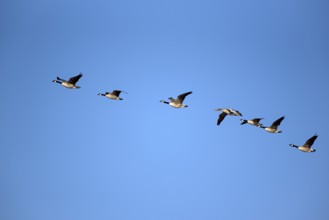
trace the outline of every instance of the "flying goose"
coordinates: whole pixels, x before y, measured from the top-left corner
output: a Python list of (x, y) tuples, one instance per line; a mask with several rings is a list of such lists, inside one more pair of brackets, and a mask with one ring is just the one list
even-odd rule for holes
[(248, 120), (244, 119), (241, 119), (242, 123), (241, 121), (241, 125), (248, 123), (248, 124), (259, 127), (263, 125), (259, 122), (264, 118), (255, 118), (253, 119)]
[(238, 111), (233, 109), (227, 108), (216, 108), (215, 111), (222, 111), (222, 113), (218, 116), (217, 125), (221, 125), (220, 124), (224, 119), (227, 115), (236, 116), (242, 116), (242, 114)]
[(82, 76), (84, 74), (80, 73), (79, 75), (72, 77), (67, 81), (67, 80), (62, 79), (58, 77), (56, 78), (58, 79), (51, 81), (57, 83), (58, 83), (65, 87), (70, 89), (77, 88), (77, 89), (81, 87), (75, 85)]
[(294, 147), (298, 149), (303, 152), (315, 152), (316, 150), (311, 148), (311, 147), (316, 139), (317, 139), (318, 135), (316, 133), (315, 135), (308, 139), (304, 144), (305, 145), (299, 146), (298, 146), (294, 144), (289, 144), (289, 146)]
[(286, 116), (283, 116), (281, 117), (272, 123), (272, 125), (268, 127), (266, 127), (262, 125), (260, 127), (267, 131), (271, 133), (281, 133), (282, 131), (278, 129), (278, 127), (285, 117)]
[(110, 99), (117, 100), (124, 100), (120, 97), (119, 96), (121, 92), (128, 94), (126, 92), (119, 90), (114, 90), (111, 92), (105, 92), (104, 94), (100, 93), (97, 94), (100, 96), (104, 96)]
[(186, 96), (190, 95), (191, 93), (192, 95), (192, 91), (188, 92), (181, 94), (176, 98), (178, 99), (174, 99), (171, 97), (167, 98), (171, 101), (170, 102), (162, 100), (160, 102), (167, 104), (175, 108), (185, 108), (189, 106), (184, 104), (183, 103), (183, 102)]

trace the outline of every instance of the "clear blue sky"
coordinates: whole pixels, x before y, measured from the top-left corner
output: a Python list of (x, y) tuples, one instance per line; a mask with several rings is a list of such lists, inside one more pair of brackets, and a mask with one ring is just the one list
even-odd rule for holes
[[(0, 60), (1, 80), (0, 141), (0, 219), (7, 220), (214, 220), (222, 219), (233, 220), (249, 219), (258, 220), (296, 219), (301, 220), (329, 220), (329, 147), (328, 143), (329, 79), (329, 2), (324, 0), (279, 0), (275, 1), (213, 0), (160, 0), (46, 1), (39, 0), (23, 1), (3, 0), (0, 4)], [(272, 135), (261, 129), (247, 125), (240, 126), (240, 117), (226, 117), (220, 126), (216, 126), (218, 113), (213, 110), (219, 107), (239, 109), (244, 118), (264, 117), (263, 124), (268, 125), (281, 116), (286, 116), (280, 127), (284, 133)], [(70, 90), (51, 82), (57, 76), (68, 78), (80, 72), (85, 73), (78, 83), (82, 89)], [(194, 92), (184, 100), (190, 106), (185, 109), (175, 109), (158, 101), (189, 91)], [(289, 147), (289, 143), (302, 144), (317, 132), (319, 136), (314, 145), (315, 153), (303, 153), (294, 148)], [(96, 94), (115, 89), (125, 90), (124, 101), (112, 101)]]

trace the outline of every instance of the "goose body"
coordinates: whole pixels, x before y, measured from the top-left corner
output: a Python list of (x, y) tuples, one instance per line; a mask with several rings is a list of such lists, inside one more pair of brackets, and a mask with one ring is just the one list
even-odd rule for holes
[(227, 115), (236, 116), (242, 116), (242, 114), (238, 111), (233, 109), (227, 108), (216, 108), (215, 111), (222, 111), (222, 112), (218, 117), (217, 121), (217, 125), (220, 125), (221, 123)]
[(123, 93), (122, 92), (127, 94), (126, 92), (119, 90), (113, 90), (112, 92), (98, 93), (99, 96), (104, 96), (110, 99), (117, 100), (123, 100), (119, 95), (121, 94), (119, 93)]
[(167, 104), (175, 108), (185, 108), (189, 106), (184, 104), (183, 103), (183, 102), (186, 96), (190, 95), (191, 93), (192, 95), (192, 91), (188, 92), (181, 94), (175, 99), (171, 97), (167, 98), (171, 101), (170, 102), (162, 100), (160, 102)]
[(279, 126), (285, 117), (286, 116), (283, 116), (281, 117), (272, 123), (272, 125), (268, 127), (266, 127), (262, 125), (260, 127), (267, 131), (267, 132), (272, 133), (282, 133), (282, 131), (278, 129)]
[(311, 147), (316, 139), (317, 139), (318, 135), (316, 134), (314, 135), (305, 142), (304, 145), (299, 146), (294, 144), (289, 144), (289, 146), (294, 147), (298, 149), (303, 152), (315, 152), (316, 150), (311, 148)]
[(263, 125), (259, 122), (264, 118), (255, 118), (253, 119), (248, 120), (244, 119), (241, 119), (241, 125), (245, 124), (249, 123), (248, 124), (259, 127)]
[(62, 78), (57, 77), (57, 79), (52, 81), (53, 82), (58, 83), (65, 87), (66, 88), (72, 89), (75, 88), (77, 89), (81, 87), (76, 85), (76, 84), (80, 78), (81, 78), (83, 74), (81, 72), (79, 75), (72, 77), (68, 80), (60, 79)]

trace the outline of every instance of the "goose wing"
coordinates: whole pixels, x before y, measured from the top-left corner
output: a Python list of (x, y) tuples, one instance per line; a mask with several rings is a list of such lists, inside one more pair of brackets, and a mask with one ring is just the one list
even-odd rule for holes
[(316, 134), (310, 138), (305, 142), (304, 147), (306, 147), (310, 148), (313, 144), (316, 139), (317, 139), (318, 135)]
[(284, 115), (283, 117), (281, 117), (272, 123), (271, 127), (275, 127), (279, 126), (281, 122), (282, 122), (285, 117)]
[(79, 75), (72, 77), (68, 80), (68, 82), (74, 85), (74, 84), (78, 82), (78, 80), (82, 77), (82, 73), (79, 74)]
[(122, 91), (120, 90), (113, 90), (112, 93), (113, 95), (118, 96), (119, 96)]
[(178, 100), (181, 104), (183, 102), (186, 96), (192, 94), (192, 91), (191, 91), (189, 92), (188, 92), (181, 94), (177, 97), (177, 102)]
[(261, 125), (260, 122), (263, 118), (255, 118), (251, 120), (256, 124), (254, 125)]
[(255, 123), (259, 123), (263, 118), (255, 118), (251, 120), (255, 122)]
[(217, 121), (217, 125), (221, 125), (219, 124), (223, 121), (227, 114), (224, 112), (222, 112), (219, 116)]
[(242, 115), (238, 110), (230, 109), (229, 110), (232, 115), (238, 116), (242, 116)]

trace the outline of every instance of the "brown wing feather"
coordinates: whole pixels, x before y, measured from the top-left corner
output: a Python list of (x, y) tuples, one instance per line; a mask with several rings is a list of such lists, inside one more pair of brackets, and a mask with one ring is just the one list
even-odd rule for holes
[(178, 96), (177, 99), (178, 100), (182, 103), (187, 95), (193, 94), (192, 93), (192, 91), (186, 93), (184, 93)]
[(255, 118), (251, 120), (255, 122), (258, 123), (264, 118)]
[(317, 139), (318, 135), (315, 135), (313, 136), (306, 141), (304, 145), (304, 147), (306, 147), (310, 148), (313, 144), (316, 139)]
[(73, 84), (77, 83), (80, 78), (82, 77), (82, 73), (81, 73), (78, 75), (70, 78), (68, 82), (72, 84)]
[(273, 126), (279, 126), (281, 122), (282, 122), (285, 117), (285, 116), (282, 117), (273, 122), (271, 126), (275, 127)]
[(118, 96), (119, 96), (122, 91), (118, 90), (113, 90), (112, 93), (113, 95)]
[(219, 115), (217, 122), (217, 125), (221, 125), (219, 124), (223, 121), (227, 114), (223, 112)]

